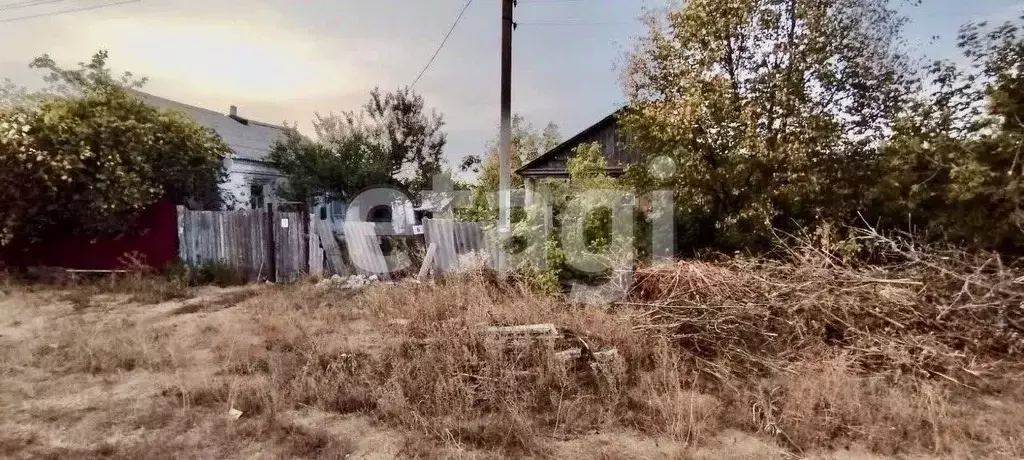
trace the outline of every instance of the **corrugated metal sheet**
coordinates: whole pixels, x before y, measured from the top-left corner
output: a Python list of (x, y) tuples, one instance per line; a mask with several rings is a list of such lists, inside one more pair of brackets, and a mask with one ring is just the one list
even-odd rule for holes
[(349, 258), (356, 271), (368, 274), (386, 275), (389, 271), (377, 231), (376, 223), (368, 222), (359, 222), (347, 221), (343, 224), (346, 246), (349, 254)]
[(471, 222), (462, 222), (451, 219), (423, 219), (424, 235), (427, 245), (433, 244), (437, 247), (434, 260), (439, 272), (449, 271), (457, 267), (459, 263), (459, 256), (476, 252), (488, 254), (493, 257), (495, 253), (494, 249), (488, 244), (491, 239), (487, 237), (483, 228), (479, 223)]

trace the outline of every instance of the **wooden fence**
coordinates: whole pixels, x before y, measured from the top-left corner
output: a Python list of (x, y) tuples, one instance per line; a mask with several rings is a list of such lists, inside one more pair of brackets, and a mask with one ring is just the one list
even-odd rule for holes
[[(211, 262), (218, 262), (242, 270), (249, 280), (293, 281), (308, 273), (317, 276), (357, 273), (387, 275), (391, 269), (381, 247), (381, 239), (375, 224), (363, 222), (344, 222), (345, 247), (351, 267), (347, 265), (338, 242), (329, 227), (305, 212), (280, 212), (272, 210), (210, 211), (192, 211), (178, 207), (178, 251), (181, 259), (186, 265), (199, 266)], [(447, 219), (425, 219), (423, 223), (426, 245), (435, 247), (431, 262), (440, 274), (459, 266), (459, 255), (484, 252), (493, 257), (495, 253), (492, 240), (478, 223), (463, 222)]]
[(306, 273), (308, 266), (306, 248), (307, 240), (304, 217), (305, 213), (293, 212), (278, 212), (270, 210), (214, 211), (191, 211), (179, 206), (178, 211), (178, 227), (179, 257), (188, 266), (198, 266), (212, 262), (219, 262), (243, 271), (249, 280), (292, 281)]

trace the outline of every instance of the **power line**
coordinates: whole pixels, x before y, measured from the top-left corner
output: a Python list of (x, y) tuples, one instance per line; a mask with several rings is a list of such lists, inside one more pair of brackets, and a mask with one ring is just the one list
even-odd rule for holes
[(91, 6), (70, 9), (53, 12), (37, 14), (5, 19), (0, 19), (0, 23), (8, 23), (18, 21), (38, 18), (58, 15), (77, 12), (92, 10), (121, 5), (140, 2), (142, 0), (125, 0), (122, 1)]
[(427, 71), (441, 51), (464, 15), (474, 0), (468, 0), (458, 15), (442, 41), (430, 59), (410, 86), (410, 88), (414, 87)]
[(26, 1), (4, 4), (0, 5), (0, 11), (11, 10), (32, 7), (61, 2), (67, 0), (32, 0), (30, 1)]

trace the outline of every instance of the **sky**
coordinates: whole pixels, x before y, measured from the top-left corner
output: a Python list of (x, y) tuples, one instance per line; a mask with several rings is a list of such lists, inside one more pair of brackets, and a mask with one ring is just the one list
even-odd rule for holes
[[(393, 89), (411, 84), (432, 55), (467, 0), (142, 0), (90, 10), (53, 15), (48, 14), (125, 0), (34, 0), (43, 4), (22, 8), (11, 8), (30, 0), (0, 0), (0, 76), (30, 87), (41, 85), (41, 73), (26, 66), (33, 57), (46, 53), (67, 66), (89, 58), (99, 48), (110, 51), (110, 67), (150, 78), (144, 90), (159, 96), (227, 113), (231, 104), (239, 107), (239, 115), (260, 121), (297, 123), (306, 131), (314, 114), (355, 109), (365, 101), (371, 88)], [(520, 0), (515, 13), (519, 26), (514, 36), (513, 110), (538, 127), (555, 121), (566, 138), (601, 119), (624, 103), (621, 87), (622, 65), (635, 40), (645, 32), (638, 19), (646, 9), (663, 8), (669, 0)], [(481, 154), (496, 135), (499, 111), (500, 0), (474, 0), (442, 51), (415, 88), (431, 107), (444, 114), (449, 140), (445, 155), (453, 165), (467, 154)], [(1024, 0), (923, 0), (920, 6), (902, 8), (912, 21), (905, 32), (909, 46), (930, 58), (953, 58), (956, 28), (967, 21), (1005, 21), (1024, 13)]]

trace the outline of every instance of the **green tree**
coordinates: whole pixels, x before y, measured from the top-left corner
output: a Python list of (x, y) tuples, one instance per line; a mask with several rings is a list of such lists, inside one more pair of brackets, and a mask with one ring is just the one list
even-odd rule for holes
[[(661, 17), (651, 16), (648, 35), (640, 41), (629, 62), (624, 83), (630, 103), (622, 122), (630, 144), (641, 160), (627, 174), (641, 192), (666, 186), (676, 191), (680, 217), (697, 231), (694, 243), (733, 247), (754, 247), (768, 243), (773, 226), (807, 225), (824, 219), (844, 219), (863, 203), (862, 186), (870, 184), (880, 147), (913, 87), (913, 73), (897, 42), (903, 21), (886, 0), (690, 0)], [(659, 156), (674, 161), (674, 173), (661, 177), (648, 167)]]
[(324, 127), (321, 120), (314, 120), (314, 129), (322, 135), (317, 141), (311, 140), (295, 131), (289, 132), (284, 140), (279, 140), (270, 153), (269, 160), (287, 176), (287, 184), (282, 192), (284, 196), (294, 201), (305, 201), (316, 195), (324, 195), (344, 200), (350, 200), (363, 189), (392, 182), (391, 158), (381, 146), (369, 140), (359, 131), (342, 136)]
[(412, 196), (431, 187), (433, 177), (443, 170), (443, 151), (448, 139), (443, 131), (444, 123), (443, 116), (435, 110), (427, 110), (423, 97), (408, 88), (402, 88), (392, 92), (384, 93), (378, 87), (371, 91), (369, 100), (361, 109), (323, 116), (317, 115), (314, 125), (318, 139), (330, 143), (347, 142), (343, 140), (355, 136), (366, 142), (372, 143), (386, 154), (389, 176), (388, 185), (395, 185), (405, 189)]
[(968, 64), (962, 67), (950, 62), (937, 62), (928, 67), (929, 83), (895, 124), (892, 139), (885, 146), (880, 179), (874, 195), (873, 216), (891, 227), (911, 225), (913, 230), (928, 238), (981, 247), (1018, 251), (1024, 248), (1024, 179), (1024, 67), (1024, 38), (1019, 23), (1010, 22), (994, 27), (984, 24), (969, 24), (961, 29), (958, 42)]
[[(499, 184), (499, 173), (498, 154), (499, 140), (495, 139), (487, 146), (487, 152), (483, 157), (472, 155), (463, 159), (460, 169), (479, 173), (470, 208), (462, 213), (461, 217), (479, 221), (497, 220), (497, 210), (492, 198), (496, 194)], [(518, 168), (558, 145), (562, 139), (557, 124), (549, 123), (540, 132), (521, 115), (517, 114), (512, 117), (512, 146), (510, 159), (511, 185), (513, 189), (523, 187), (523, 178), (513, 172)]]
[(221, 161), (230, 150), (215, 133), (178, 113), (152, 108), (126, 91), (124, 84), (131, 76), (115, 79), (106, 66), (107, 53), (99, 51), (88, 64), (81, 64), (77, 70), (60, 68), (47, 55), (33, 60), (33, 67), (50, 70), (47, 80), (62, 87), (62, 93), (39, 98), (37, 104), (21, 104), (0, 108), (0, 217), (0, 244), (31, 241), (45, 236), (65, 234), (99, 234), (126, 230), (139, 210), (162, 198), (198, 207), (214, 207), (220, 204), (219, 184), (224, 178)]

